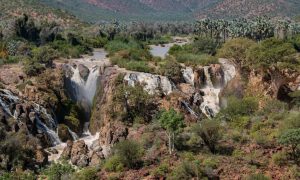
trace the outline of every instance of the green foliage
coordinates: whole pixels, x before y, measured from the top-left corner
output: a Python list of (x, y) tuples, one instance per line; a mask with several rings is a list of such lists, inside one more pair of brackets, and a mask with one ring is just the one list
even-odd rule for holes
[(172, 153), (175, 149), (175, 144), (174, 146), (175, 140), (175, 134), (178, 133), (179, 130), (184, 127), (184, 118), (181, 114), (177, 112), (176, 112), (173, 108), (168, 111), (164, 110), (160, 112), (158, 119), (159, 122), (162, 128), (165, 129), (167, 135), (169, 140), (168, 144), (169, 148), (169, 153), (172, 154)]
[(230, 40), (223, 44), (222, 48), (218, 50), (218, 57), (222, 58), (226, 58), (230, 60), (239, 66), (242, 66), (246, 65), (246, 51), (255, 44), (255, 42), (249, 39), (245, 38), (236, 38), (231, 40)]
[(287, 157), (286, 152), (282, 151), (283, 152), (278, 152), (272, 155), (272, 160), (274, 163), (275, 164), (281, 166), (287, 163), (288, 158)]
[(104, 165), (104, 169), (107, 171), (112, 172), (120, 172), (124, 170), (124, 165), (121, 161), (121, 158), (119, 156), (115, 155), (113, 156), (112, 156), (108, 159), (106, 161)]
[(186, 65), (199, 65), (206, 66), (212, 64), (217, 64), (219, 63), (217, 58), (216, 57), (205, 54), (200, 54), (200, 55), (189, 53), (185, 53), (181, 54), (178, 54), (176, 58), (177, 61)]
[(171, 173), (167, 178), (169, 180), (189, 180), (191, 179), (205, 177), (201, 169), (198, 161), (188, 162), (190, 161), (182, 161)]
[(167, 173), (168, 175), (169, 169), (169, 165), (165, 163), (161, 163), (157, 168), (152, 171), (151, 175), (155, 177), (156, 178), (166, 177)]
[(42, 170), (42, 174), (46, 176), (48, 180), (56, 180), (60, 179), (65, 176), (71, 175), (76, 170), (71, 165), (65, 162), (61, 163), (53, 163), (48, 167), (46, 169)]
[(296, 129), (289, 129), (284, 132), (279, 138), (278, 141), (279, 143), (287, 146), (291, 146), (293, 155), (295, 159), (299, 154), (299, 147), (298, 147), (300, 143), (300, 128)]
[(6, 172), (2, 174), (0, 172), (0, 180), (17, 180), (15, 179), (22, 180), (35, 180), (37, 179), (36, 175), (32, 172), (30, 171), (25, 171), (23, 172)]
[(274, 38), (269, 38), (271, 39), (267, 39), (256, 45), (251, 47), (247, 52), (247, 56), (246, 57), (247, 63), (253, 66), (254, 67), (263, 67), (267, 68), (271, 66), (275, 66), (281, 68), (283, 68), (288, 67), (296, 70), (300, 63), (298, 59), (295, 56), (296, 51), (294, 47), (291, 43), (286, 42), (283, 40), (276, 39)]
[(218, 121), (217, 120), (213, 120), (207, 119), (206, 120), (202, 120), (201, 122), (194, 125), (192, 129), (193, 133), (194, 133), (200, 137), (201, 137), (205, 144), (209, 149), (212, 153), (216, 153), (216, 146), (221, 137), (221, 127)]
[(113, 147), (113, 154), (118, 157), (121, 164), (128, 168), (136, 168), (140, 166), (143, 150), (140, 144), (134, 141), (130, 140), (126, 140), (120, 142)]
[(258, 110), (258, 104), (257, 100), (253, 97), (244, 97), (243, 99), (239, 99), (234, 97), (230, 97), (228, 100), (228, 103), (226, 108), (222, 110), (221, 109), (221, 114), (225, 115), (225, 117), (226, 119), (231, 121), (239, 116), (248, 116), (252, 114), (256, 111)]
[(110, 41), (105, 47), (105, 48), (109, 53), (111, 57), (111, 62), (116, 65), (117, 65), (122, 68), (125, 68), (129, 70), (144, 72), (152, 72), (153, 70), (150, 66), (149, 68), (148, 61), (152, 58), (148, 50), (141, 44), (136, 41), (125, 39), (116, 39), (118, 40)]
[[(3, 170), (9, 171), (13, 168), (21, 167), (22, 169), (26, 165), (28, 169), (33, 168), (29, 165), (31, 161), (31, 160), (34, 155), (36, 146), (37, 146), (37, 139), (33, 137), (30, 138), (32, 139), (28, 139), (27, 133), (21, 130), (20, 131), (13, 133), (15, 132), (8, 133), (4, 131), (1, 132), (0, 141), (1, 139), (0, 148), (0, 153), (4, 155), (4, 157), (9, 159), (7, 160), (9, 160), (7, 164), (4, 163)], [(10, 121), (14, 121), (11, 118)], [(2, 130), (1, 128), (0, 131)]]
[[(143, 117), (143, 121), (146, 123), (151, 121), (153, 116), (153, 113), (155, 113), (157, 108), (156, 103), (153, 96), (148, 94), (143, 88), (141, 85), (136, 85), (135, 87), (129, 86), (124, 85), (122, 81), (116, 87), (113, 98), (113, 102), (114, 102), (111, 109), (111, 115), (114, 117), (119, 118), (121, 117), (123, 121), (132, 122), (133, 122), (136, 117)], [(120, 107), (121, 105), (122, 107), (121, 108), (126, 108), (125, 112), (119, 109)]]
[(166, 76), (174, 82), (176, 83), (180, 83), (183, 82), (182, 74), (181, 70), (182, 68), (180, 64), (173, 59), (171, 58), (167, 58), (167, 59), (161, 66), (158, 73), (162, 75)]
[(85, 168), (77, 172), (72, 175), (72, 179), (81, 180), (94, 180), (98, 179), (97, 176), (97, 170), (98, 172), (97, 168), (93, 167), (88, 167), (86, 168)]
[(204, 54), (215, 55), (216, 53), (216, 51), (219, 45), (215, 40), (207, 37), (197, 37), (195, 41), (191, 44), (192, 48), (192, 52), (198, 54)]
[(56, 51), (52, 48), (48, 46), (40, 46), (42, 47), (34, 48), (32, 51), (33, 61), (35, 61), (37, 63), (45, 64), (46, 67), (51, 67), (53, 63), (53, 61), (57, 56)]
[(259, 173), (260, 174), (253, 174), (248, 176), (247, 179), (248, 180), (270, 180), (270, 178), (269, 178), (264, 175)]
[(179, 129), (184, 127), (183, 116), (179, 113), (174, 110), (175, 109), (171, 109), (168, 111), (162, 111), (160, 114), (158, 119), (161, 125), (166, 131), (170, 132), (174, 132), (174, 133), (178, 131)]

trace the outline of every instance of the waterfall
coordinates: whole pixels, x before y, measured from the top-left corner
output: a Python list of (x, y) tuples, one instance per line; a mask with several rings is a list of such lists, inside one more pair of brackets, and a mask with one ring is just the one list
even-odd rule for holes
[(40, 119), (38, 115), (36, 115), (36, 125), (39, 130), (47, 134), (51, 141), (54, 146), (60, 144), (61, 144), (61, 142), (59, 138), (57, 133), (53, 130), (47, 127)]
[(200, 108), (203, 114), (204, 114), (209, 118), (210, 118), (214, 117), (216, 113), (218, 113), (220, 109), (219, 104), (219, 93), (221, 92), (221, 88), (215, 88), (213, 85), (209, 71), (210, 66), (206, 66), (204, 67), (204, 71), (206, 82), (206, 84), (204, 88), (201, 88), (204, 94), (203, 98), (203, 102), (200, 106)]
[(72, 138), (74, 141), (78, 140), (78, 135), (74, 132), (68, 127), (68, 131), (72, 137)]
[(86, 81), (81, 77), (80, 72), (78, 66), (76, 67), (68, 66), (72, 69), (73, 75), (69, 80), (70, 87), (67, 87), (68, 91), (72, 97), (73, 101), (77, 102), (79, 106), (80, 106), (85, 110), (86, 114), (86, 119), (89, 119), (90, 113), (92, 106), (93, 100), (97, 90), (98, 82), (100, 74), (100, 67), (96, 65), (89, 69), (88, 79), (87, 77)]
[[(57, 145), (61, 143), (61, 142), (56, 132), (54, 131), (57, 127), (57, 123), (53, 117), (48, 113), (46, 109), (38, 104), (34, 103), (33, 102), (33, 107), (30, 111), (35, 113), (35, 124), (38, 130), (44, 133), (50, 138), (51, 142), (53, 145)], [(13, 95), (9, 90), (1, 89), (0, 90), (0, 104), (1, 106), (7, 114), (17, 120), (18, 120), (18, 114), (16, 108), (15, 108), (17, 104), (27, 103), (31, 103), (24, 100), (20, 100), (17, 96)], [(42, 117), (46, 117), (48, 124), (49, 122), (48, 126), (39, 119), (42, 114)], [(12, 113), (13, 108), (11, 111), (10, 107), (14, 107), (14, 113)]]

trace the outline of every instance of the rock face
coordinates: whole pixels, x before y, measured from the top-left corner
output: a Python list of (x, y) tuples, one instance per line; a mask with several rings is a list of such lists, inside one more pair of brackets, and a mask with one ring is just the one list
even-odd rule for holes
[(144, 90), (153, 95), (153, 94), (157, 94), (159, 93), (164, 95), (168, 95), (173, 91), (174, 87), (173, 83), (166, 77), (162, 76), (155, 75), (147, 73), (135, 72), (131, 72), (133, 73), (127, 73), (124, 78), (125, 82), (129, 85), (131, 86), (135, 86), (137, 84), (143, 85), (144, 86)]
[(99, 165), (99, 164), (104, 158), (104, 156), (102, 152), (102, 148), (98, 147), (92, 147), (88, 148), (88, 145), (83, 141), (85, 140), (79, 140), (75, 142), (69, 141), (68, 140), (67, 145), (64, 149), (60, 157), (62, 159), (66, 160), (70, 160), (72, 164), (77, 166), (80, 167), (92, 166)]
[(249, 82), (246, 89), (248, 94), (252, 94), (258, 96), (264, 96), (273, 98), (288, 102), (292, 99), (287, 95), (291, 92), (293, 92), (299, 89), (300, 81), (300, 74), (294, 71), (287, 70), (287, 69), (283, 70), (279, 70), (275, 68), (271, 68), (266, 71), (258, 71), (252, 70), (250, 73), (249, 78)]
[(90, 71), (88, 67), (84, 66), (83, 64), (79, 64), (78, 67), (79, 73), (82, 79), (84, 79), (84, 81), (87, 81)]
[(71, 160), (72, 164), (76, 165), (80, 167), (84, 167), (88, 166), (89, 162), (89, 159), (87, 155), (88, 153), (88, 148), (84, 141), (82, 140), (78, 140), (80, 141), (75, 142), (72, 147), (71, 154)]

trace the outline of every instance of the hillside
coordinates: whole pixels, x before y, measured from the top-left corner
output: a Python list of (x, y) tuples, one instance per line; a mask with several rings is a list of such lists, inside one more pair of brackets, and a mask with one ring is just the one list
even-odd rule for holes
[(56, 22), (59, 25), (63, 27), (75, 27), (82, 23), (75, 16), (68, 14), (68, 13), (61, 10), (50, 7), (40, 3), (38, 0), (0, 0), (0, 22), (1, 20), (0, 26), (4, 26), (11, 21), (12, 21), (18, 17), (22, 16), (24, 13), (27, 14), (35, 20), (38, 21)]
[(244, 0), (240, 1), (230, 0), (203, 0), (199, 1), (195, 0), (174, 0), (176, 1), (168, 0), (129, 0), (125, 1), (119, 0), (67, 0), (63, 1), (57, 0), (41, 0), (46, 4), (69, 11), (80, 18), (87, 21), (96, 22), (115, 19), (124, 20), (163, 21), (182, 21), (191, 20), (195, 18), (202, 18), (206, 17), (219, 18), (234, 18), (243, 17), (250, 18), (259, 15), (267, 15), (273, 17), (288, 17), (293, 18), (299, 14), (300, 6), (300, 2), (295, 0), (264, 0), (260, 1), (256, 0)]

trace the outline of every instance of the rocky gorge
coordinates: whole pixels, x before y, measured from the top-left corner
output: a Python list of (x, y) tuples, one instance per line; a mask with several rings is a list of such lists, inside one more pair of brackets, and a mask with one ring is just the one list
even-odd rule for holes
[[(33, 136), (37, 145), (33, 150), (36, 163), (45, 164), (49, 161), (56, 161), (64, 159), (79, 167), (83, 167), (97, 165), (110, 154), (110, 150), (113, 145), (127, 138), (139, 136), (140, 131), (134, 129), (128, 124), (114, 118), (111, 113), (116, 86), (116, 82), (121, 76), (123, 85), (133, 87), (142, 86), (143, 90), (155, 98), (157, 108), (173, 108), (181, 112), (192, 122), (196, 122), (204, 118), (214, 118), (222, 106), (226, 106), (226, 101), (222, 96), (244, 86), (247, 92), (240, 93), (256, 93), (263, 96), (275, 97), (286, 101), (287, 94), (300, 88), (300, 75), (289, 72), (276, 73), (271, 71), (266, 74), (254, 71), (250, 73), (248, 84), (241, 84), (241, 74), (228, 59), (219, 59), (219, 63), (206, 66), (199, 66), (193, 67), (182, 65), (181, 74), (183, 81), (174, 83), (169, 77), (148, 73), (130, 71), (111, 65), (106, 52), (101, 49), (95, 51), (93, 56), (84, 56), (83, 58), (64, 61), (56, 61), (53, 70), (49, 70), (44, 77), (24, 81), (22, 76), (16, 77), (19, 89), (10, 88), (12, 83), (6, 82), (0, 91), (0, 118), (7, 132), (25, 131), (28, 136)], [(70, 109), (65, 103), (69, 98), (72, 102), (72, 106), (76, 106), (75, 110), (77, 114), (75, 118), (68, 118), (61, 116), (70, 114)], [(9, 166), (8, 157), (0, 156), (2, 164)], [(120, 111), (128, 111), (127, 106), (121, 105)], [(126, 100), (127, 93), (123, 94)]]

